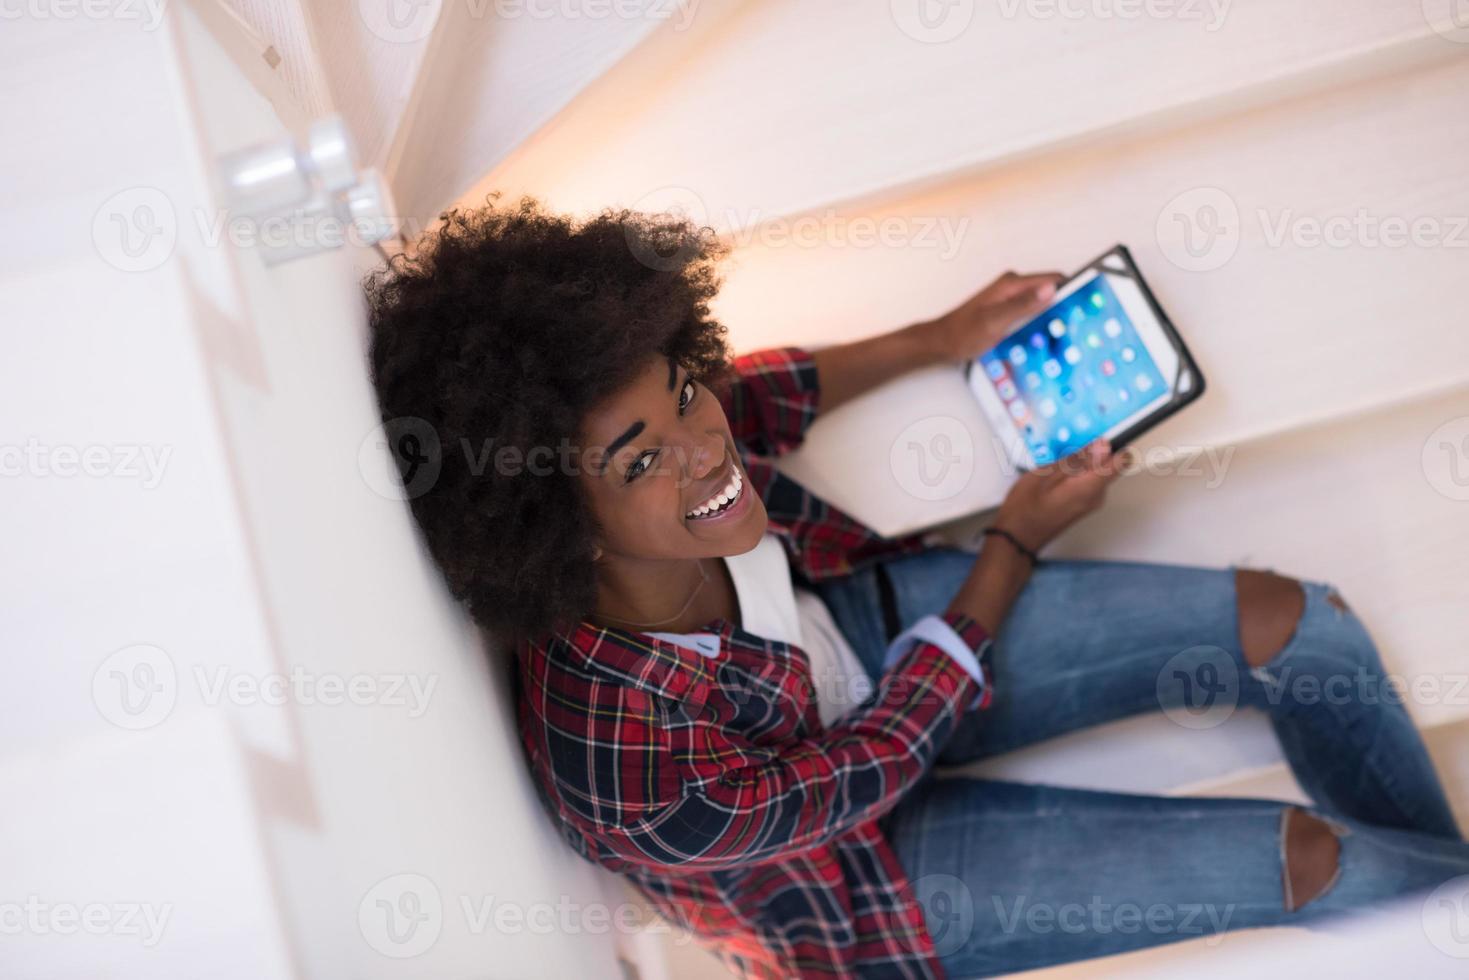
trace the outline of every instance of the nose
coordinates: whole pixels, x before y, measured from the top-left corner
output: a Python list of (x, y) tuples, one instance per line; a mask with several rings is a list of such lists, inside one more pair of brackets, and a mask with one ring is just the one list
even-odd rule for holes
[(724, 466), (725, 451), (724, 440), (716, 436), (709, 436), (694, 444), (690, 450), (686, 472), (690, 481), (701, 481)]

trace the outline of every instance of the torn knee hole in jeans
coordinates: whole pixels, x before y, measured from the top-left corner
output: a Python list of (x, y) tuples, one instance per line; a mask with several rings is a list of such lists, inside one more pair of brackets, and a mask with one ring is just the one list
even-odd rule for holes
[(1239, 639), (1241, 651), (1249, 667), (1256, 671), (1266, 667), (1288, 646), (1295, 636), (1305, 612), (1307, 596), (1304, 584), (1298, 580), (1272, 572), (1240, 568), (1235, 571)]
[(1335, 588), (1331, 588), (1326, 595), (1326, 601), (1336, 609), (1340, 615), (1350, 612), (1350, 609), (1343, 599), (1340, 594)]
[(1280, 857), (1285, 910), (1292, 913), (1329, 891), (1341, 875), (1341, 839), (1350, 833), (1349, 829), (1331, 818), (1294, 806), (1285, 806), (1282, 811), (1280, 830)]

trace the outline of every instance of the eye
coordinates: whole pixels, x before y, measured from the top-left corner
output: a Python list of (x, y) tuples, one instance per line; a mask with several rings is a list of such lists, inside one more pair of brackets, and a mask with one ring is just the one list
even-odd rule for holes
[(636, 458), (629, 466), (626, 472), (624, 482), (628, 483), (640, 476), (646, 471), (651, 462), (657, 455), (657, 450), (647, 450)]
[(697, 390), (695, 383), (692, 378), (686, 378), (684, 386), (680, 393), (679, 409), (681, 415), (693, 400)]

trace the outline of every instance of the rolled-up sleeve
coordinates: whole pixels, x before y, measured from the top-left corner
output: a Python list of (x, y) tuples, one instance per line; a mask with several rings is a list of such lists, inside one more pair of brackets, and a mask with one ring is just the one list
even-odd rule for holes
[(905, 630), (890, 643), (882, 667), (886, 671), (895, 663), (917, 642), (922, 641), (934, 644), (947, 652), (974, 680), (981, 690), (969, 707), (984, 709), (992, 702), (992, 685), (991, 674), (987, 666), (991, 641), (986, 630), (973, 618), (956, 612), (943, 615), (930, 615), (921, 619)]

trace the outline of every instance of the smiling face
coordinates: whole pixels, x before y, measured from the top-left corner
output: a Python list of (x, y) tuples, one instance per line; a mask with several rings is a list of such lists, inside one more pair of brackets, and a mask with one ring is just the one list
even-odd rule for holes
[(683, 367), (660, 355), (653, 357), (632, 383), (592, 410), (583, 424), (584, 445), (593, 448), (580, 475), (590, 508), (603, 530), (599, 544), (605, 555), (641, 559), (683, 559), (730, 556), (755, 548), (768, 525), (765, 507), (742, 468), (722, 406), (712, 392), (690, 377)]

